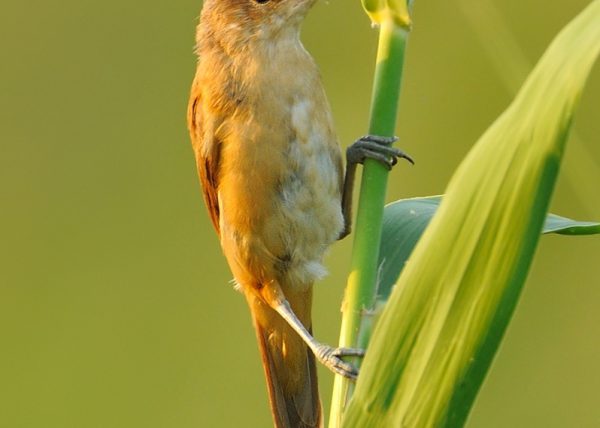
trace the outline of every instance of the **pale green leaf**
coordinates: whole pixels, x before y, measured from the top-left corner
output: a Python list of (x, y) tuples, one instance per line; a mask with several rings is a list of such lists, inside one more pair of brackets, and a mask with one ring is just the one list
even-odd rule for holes
[(345, 427), (397, 427), (462, 426), (507, 325), (526, 277), (542, 228), (562, 156), (573, 113), (586, 79), (600, 49), (600, 0), (595, 0), (558, 35), (527, 80), (512, 104), (481, 138), (453, 176), (441, 205), (410, 257), (375, 328), (355, 390), (344, 417)]
[[(403, 267), (413, 250), (416, 244), (435, 213), (442, 200), (442, 196), (433, 196), (429, 197), (414, 198), (397, 201), (387, 205), (384, 210), (382, 238), (379, 251), (380, 266), (378, 278), (378, 300), (383, 301), (387, 300), (392, 287), (398, 278)], [(542, 231), (545, 234), (552, 233), (568, 235), (587, 235), (600, 234), (600, 223), (577, 221), (550, 213), (546, 218)]]

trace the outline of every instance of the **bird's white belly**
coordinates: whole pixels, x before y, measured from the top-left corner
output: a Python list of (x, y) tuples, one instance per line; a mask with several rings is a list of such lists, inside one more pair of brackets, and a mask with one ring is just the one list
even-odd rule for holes
[[(290, 174), (281, 182), (279, 215), (283, 224), (287, 225), (286, 233), (282, 237), (287, 241), (285, 246), (291, 250), (287, 274), (292, 283), (309, 284), (325, 275), (326, 271), (322, 264), (322, 259), (327, 248), (337, 240), (344, 226), (341, 208), (340, 169), (340, 153), (332, 129), (329, 111), (316, 113), (314, 103), (309, 99), (302, 99), (293, 104), (291, 111), (291, 122), (295, 138), (290, 142), (287, 156)], [(319, 117), (320, 113), (326, 117)]]

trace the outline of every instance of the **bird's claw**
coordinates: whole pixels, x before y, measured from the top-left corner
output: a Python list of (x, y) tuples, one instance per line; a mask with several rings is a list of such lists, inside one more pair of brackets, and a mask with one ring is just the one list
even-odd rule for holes
[(390, 146), (399, 139), (396, 137), (387, 137), (372, 135), (367, 135), (362, 137), (355, 142), (348, 148), (346, 153), (348, 162), (353, 163), (364, 163), (365, 159), (369, 158), (377, 161), (385, 166), (389, 171), (396, 164), (399, 158), (403, 158), (414, 164), (413, 159), (401, 150)]
[(316, 356), (319, 361), (335, 373), (350, 379), (352, 380), (356, 380), (359, 371), (355, 366), (350, 363), (343, 361), (341, 357), (364, 357), (365, 351), (361, 349), (351, 348), (336, 348), (325, 345), (320, 345), (317, 349), (315, 353)]

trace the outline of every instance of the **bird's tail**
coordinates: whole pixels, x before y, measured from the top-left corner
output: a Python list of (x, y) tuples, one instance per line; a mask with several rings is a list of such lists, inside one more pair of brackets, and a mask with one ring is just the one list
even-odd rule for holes
[[(270, 404), (276, 428), (315, 428), (322, 427), (322, 411), (318, 393), (318, 389), (315, 358), (312, 352), (298, 335), (279, 314), (261, 301), (248, 296), (258, 341), (267, 383)], [(286, 294), (293, 310), (309, 331), (311, 330), (310, 312), (312, 289), (300, 293)]]

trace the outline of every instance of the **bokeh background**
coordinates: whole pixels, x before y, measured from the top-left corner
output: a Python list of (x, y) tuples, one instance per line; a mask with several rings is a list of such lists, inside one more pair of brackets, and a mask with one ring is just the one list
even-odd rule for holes
[[(201, 1), (63, 0), (59, 2), (3, 0), (0, 28), (0, 428), (130, 428), (267, 427), (271, 424), (256, 343), (244, 299), (229, 286), (230, 276), (202, 202), (184, 119), (189, 85), (194, 74), (193, 36)], [(402, 147), (417, 159), (416, 167), (399, 167), (391, 176), (389, 199), (442, 193), (454, 169), (474, 142), (508, 104), (514, 92), (555, 34), (589, 2), (585, 0), (417, 0), (407, 60), (398, 131)], [(542, 241), (519, 306), (467, 426), (472, 427), (599, 427), (600, 419), (600, 238), (545, 236)], [(357, 1), (333, 0), (318, 3), (304, 24), (303, 41), (319, 63), (343, 145), (366, 132), (376, 36)], [(600, 68), (597, 64), (588, 83), (574, 125), (575, 140), (569, 145), (551, 209), (557, 213), (579, 219), (600, 219)], [(352, 239), (335, 246), (327, 259), (332, 274), (316, 287), (314, 323), (319, 340), (335, 343)], [(332, 375), (319, 371), (324, 405), (328, 408)]]

